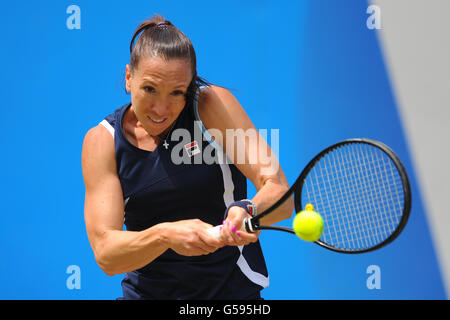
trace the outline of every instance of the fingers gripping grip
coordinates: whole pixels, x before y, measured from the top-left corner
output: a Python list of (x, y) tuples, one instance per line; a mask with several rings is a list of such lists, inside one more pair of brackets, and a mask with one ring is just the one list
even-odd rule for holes
[[(256, 231), (253, 227), (251, 222), (250, 218), (245, 218), (242, 223), (241, 228), (242, 231), (246, 231), (252, 233)], [(222, 225), (220, 225), (207, 229), (207, 232), (213, 237), (217, 239), (221, 238), (220, 237), (220, 232)]]

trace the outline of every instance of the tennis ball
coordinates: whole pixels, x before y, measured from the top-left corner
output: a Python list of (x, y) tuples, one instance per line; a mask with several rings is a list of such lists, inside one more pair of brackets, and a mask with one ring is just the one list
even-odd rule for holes
[(305, 209), (296, 215), (293, 221), (293, 228), (296, 235), (302, 239), (308, 241), (315, 241), (319, 239), (323, 231), (324, 225), (322, 217), (315, 211), (312, 205), (308, 204)]

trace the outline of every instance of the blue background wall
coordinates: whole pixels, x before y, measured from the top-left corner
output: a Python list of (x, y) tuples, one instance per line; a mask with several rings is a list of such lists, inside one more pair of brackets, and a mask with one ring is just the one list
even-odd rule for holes
[[(120, 1), (47, 1), (10, 2), (0, 11), (2, 72), (0, 76), (2, 97), (0, 178), (1, 184), (3, 229), (0, 233), (0, 299), (114, 299), (121, 295), (120, 282), (123, 276), (108, 277), (97, 266), (86, 235), (83, 215), (84, 191), (81, 168), (81, 148), (85, 133), (115, 109), (129, 100), (123, 89), (124, 70), (129, 58), (129, 42), (136, 25), (155, 13), (162, 14), (190, 37), (197, 51), (199, 74), (212, 82), (231, 88), (258, 129), (280, 129), (280, 161), (289, 182), (293, 182), (311, 157), (330, 144), (350, 137), (365, 137), (381, 140), (393, 148), (404, 162), (413, 186), (413, 207), (408, 225), (400, 237), (383, 250), (361, 255), (342, 255), (318, 247), (286, 234), (271, 232), (262, 233), (261, 240), (270, 274), (271, 285), (262, 292), (265, 299), (445, 299), (445, 293), (425, 214), (396, 104), (375, 31), (366, 27), (367, 1), (323, 1), (199, 1), (128, 1), (126, 6)], [(81, 8), (81, 30), (68, 30), (66, 8), (73, 3)], [(365, 282), (370, 275), (366, 271), (370, 265), (379, 265), (381, 272), (381, 289), (368, 289)], [(82, 288), (70, 290), (66, 284), (69, 265), (80, 266)], [(290, 220), (279, 224), (290, 226)], [(250, 195), (256, 191), (250, 185)]]

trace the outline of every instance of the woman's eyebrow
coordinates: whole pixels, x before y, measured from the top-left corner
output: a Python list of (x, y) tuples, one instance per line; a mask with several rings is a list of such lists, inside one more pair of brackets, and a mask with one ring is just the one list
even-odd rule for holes
[[(172, 88), (175, 89), (182, 88), (186, 88), (190, 85), (189, 84), (181, 83), (176, 85)], [(157, 86), (157, 84), (149, 78), (145, 78), (144, 76), (143, 81), (143, 82), (147, 82), (153, 85), (153, 86)]]
[(141, 78), (143, 79), (143, 82), (149, 82), (151, 84), (156, 86), (156, 83), (152, 80), (149, 78), (145, 77)]

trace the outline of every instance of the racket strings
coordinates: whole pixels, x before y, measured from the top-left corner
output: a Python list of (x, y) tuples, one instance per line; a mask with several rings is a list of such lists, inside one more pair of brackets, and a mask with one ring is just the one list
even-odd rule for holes
[(404, 197), (401, 178), (393, 161), (380, 149), (372, 145), (357, 143), (342, 146), (329, 152), (312, 168), (305, 180), (302, 192), (302, 204), (312, 203), (317, 211), (323, 216), (325, 226), (324, 232), (320, 240), (342, 250), (362, 250), (376, 245), (386, 240), (395, 230), (400, 222), (403, 211)]

